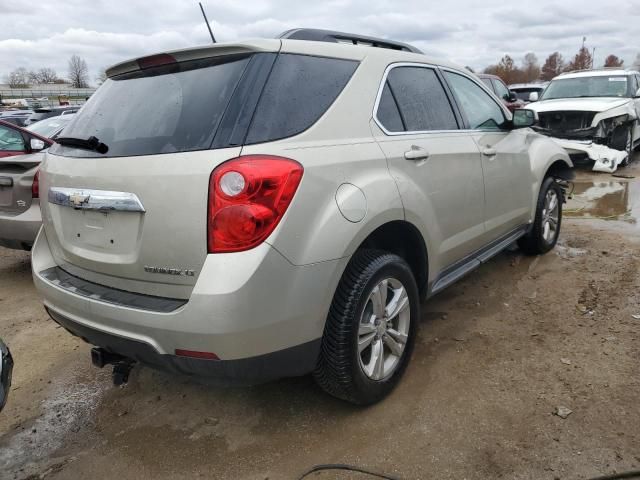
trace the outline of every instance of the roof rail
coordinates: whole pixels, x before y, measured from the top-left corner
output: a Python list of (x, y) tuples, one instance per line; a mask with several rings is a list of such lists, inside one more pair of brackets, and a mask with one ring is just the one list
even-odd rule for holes
[(417, 48), (409, 44), (385, 39), (322, 29), (296, 28), (284, 32), (277, 38), (326, 42), (351, 44), (358, 45), (366, 45), (374, 47), (405, 51), (422, 54), (423, 52)]
[(624, 67), (600, 67), (596, 68), (580, 69), (562, 72), (559, 75), (571, 74), (576, 73), (595, 71), (617, 70), (625, 70)]

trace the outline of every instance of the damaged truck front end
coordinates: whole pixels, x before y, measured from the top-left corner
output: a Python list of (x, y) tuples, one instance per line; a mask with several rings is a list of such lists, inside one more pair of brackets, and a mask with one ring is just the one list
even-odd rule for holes
[(627, 111), (623, 113), (608, 111), (603, 112), (579, 111), (555, 111), (538, 113), (539, 123), (535, 128), (538, 132), (551, 137), (567, 151), (574, 162), (588, 159), (594, 162), (593, 171), (613, 173), (620, 165), (624, 165), (628, 162), (631, 149), (631, 134), (634, 125), (637, 120), (634, 109), (627, 109), (625, 105), (614, 110)]
[(640, 72), (610, 68), (561, 73), (551, 81), (544, 91), (539, 101), (527, 106), (538, 113), (539, 123), (535, 128), (538, 132), (551, 137), (566, 150), (574, 162), (585, 160), (594, 161), (593, 171), (613, 173), (619, 166), (624, 166), (631, 160), (633, 148), (640, 143)]

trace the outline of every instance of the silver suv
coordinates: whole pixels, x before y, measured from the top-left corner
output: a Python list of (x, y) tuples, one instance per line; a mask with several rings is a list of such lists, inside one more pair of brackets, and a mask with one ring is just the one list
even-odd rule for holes
[(81, 110), (47, 154), (40, 174), (43, 226), (33, 249), (33, 277), (51, 317), (72, 333), (99, 347), (92, 350), (95, 365), (115, 364), (114, 380), (124, 382), (132, 362), (229, 383), (245, 384), (312, 373), (325, 391), (356, 404), (370, 404), (383, 398), (399, 380), (409, 360), (420, 319), (420, 304), (516, 241), (527, 254), (542, 254), (554, 247), (560, 230), (564, 181), (571, 176), (571, 162), (562, 148), (527, 127), (536, 121), (533, 112), (519, 109), (513, 117), (483, 83), (463, 68), (430, 59), (406, 44), (316, 30), (293, 30), (278, 38), (214, 45), (139, 58), (110, 67), (107, 80)]

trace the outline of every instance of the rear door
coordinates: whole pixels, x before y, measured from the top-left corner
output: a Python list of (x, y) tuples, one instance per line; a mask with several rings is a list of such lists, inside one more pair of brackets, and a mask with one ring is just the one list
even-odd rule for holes
[(425, 237), (432, 239), (434, 254), (429, 267), (440, 271), (480, 247), (483, 234), (484, 192), (481, 159), (472, 135), (459, 128), (460, 124), (436, 67), (420, 64), (396, 64), (387, 69), (374, 118), (379, 128), (374, 128), (374, 136), (387, 157), (390, 170), (398, 185), (408, 220), (419, 226)]
[[(105, 153), (70, 146), (62, 138), (49, 150), (40, 178), (44, 230), (56, 262), (70, 273), (98, 283), (130, 291), (176, 298), (188, 298), (207, 254), (207, 215), (209, 176), (216, 166), (240, 154), (241, 140), (237, 146), (229, 145), (240, 120), (248, 114), (243, 110), (261, 90), (250, 82), (269, 69), (273, 54), (264, 53), (267, 58), (246, 51), (229, 54), (229, 47), (222, 48), (223, 56), (216, 56), (214, 47), (213, 56), (180, 62), (167, 55), (140, 60), (141, 67), (108, 79), (90, 99), (66, 128), (62, 137), (84, 139), (94, 136), (108, 148)], [(251, 92), (237, 101), (232, 99), (234, 91), (244, 89)], [(211, 148), (217, 141), (221, 148)]]
[(466, 127), (478, 146), (482, 157), (482, 167), (484, 175), (485, 201), (484, 213), (487, 241), (493, 240), (528, 222), (531, 209), (531, 186), (533, 181), (529, 156), (529, 137), (526, 130), (509, 130), (508, 120), (502, 107), (472, 78), (455, 71), (444, 69), (444, 75), (465, 118)]

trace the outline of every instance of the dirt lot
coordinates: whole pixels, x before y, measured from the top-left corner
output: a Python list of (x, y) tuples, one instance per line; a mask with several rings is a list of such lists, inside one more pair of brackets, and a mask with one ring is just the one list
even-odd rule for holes
[[(29, 254), (0, 249), (0, 334), (11, 347), (16, 363), (13, 388), (7, 408), (0, 416), (0, 478), (190, 479), (194, 478), (293, 479), (315, 463), (352, 463), (409, 479), (579, 479), (640, 467), (640, 320), (631, 316), (640, 313), (640, 160), (622, 172), (636, 178), (627, 179), (581, 171), (564, 221), (560, 244), (554, 252), (539, 258), (524, 257), (517, 251), (506, 252), (426, 304), (414, 358), (400, 386), (385, 402), (367, 409), (354, 408), (324, 395), (309, 378), (292, 379), (253, 388), (223, 389), (208, 387), (148, 369), (136, 369), (126, 387), (112, 388), (109, 371), (90, 366), (89, 347), (49, 321), (31, 284)], [(321, 473), (312, 478), (366, 478), (357, 474)], [(560, 405), (573, 411), (565, 420), (553, 413)]]

